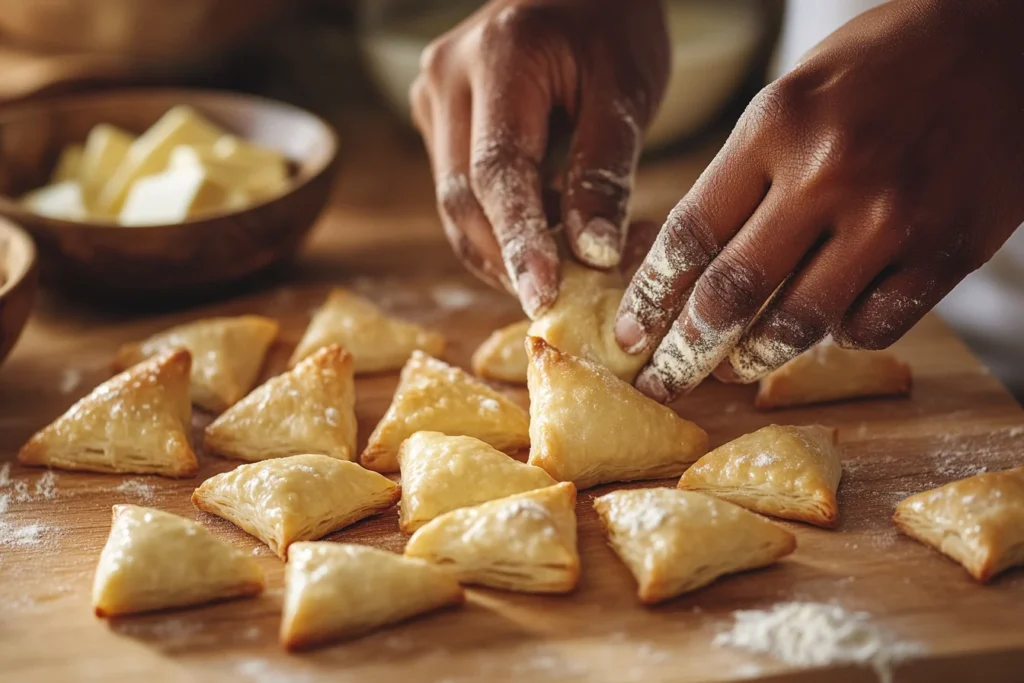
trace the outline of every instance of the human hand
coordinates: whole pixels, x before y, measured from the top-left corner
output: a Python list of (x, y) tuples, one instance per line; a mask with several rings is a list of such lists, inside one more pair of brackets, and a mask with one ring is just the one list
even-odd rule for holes
[(890, 2), (853, 20), (817, 46), (792, 73), (764, 88), (746, 110), (722, 150), (670, 214), (651, 251), (627, 290), (616, 325), (616, 336), (624, 349), (636, 352), (657, 349), (635, 384), (648, 395), (664, 402), (694, 387), (720, 364), (720, 379), (753, 382), (831, 334), (845, 347), (884, 349), (904, 334), (967, 274), (985, 263), (1024, 219), (1024, 58), (1018, 32), (1024, 21), (1024, 3), (994, 0), (968, 4), (913, 0)]
[(583, 263), (600, 269), (619, 266), (625, 243), (629, 197), (644, 130), (659, 103), (668, 73), (668, 40), (659, 0), (494, 0), (429, 46), (421, 58), (421, 71), (411, 90), (413, 117), (430, 155), (437, 191), (437, 202), (445, 233), (459, 258), (477, 276), (518, 296), (528, 316), (536, 317), (556, 301), (558, 290), (558, 251), (544, 209), (540, 168), (551, 138), (549, 122), (554, 113), (564, 111), (574, 128), (560, 215), (572, 253)]

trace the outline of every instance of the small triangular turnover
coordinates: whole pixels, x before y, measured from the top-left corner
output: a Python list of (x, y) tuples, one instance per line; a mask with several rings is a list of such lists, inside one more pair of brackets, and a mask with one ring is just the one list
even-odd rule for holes
[(93, 606), (97, 616), (113, 616), (195, 605), (218, 600), (258, 594), (264, 589), (264, 577), (261, 569), (248, 553), (215, 536), (200, 524), (168, 512), (132, 505), (114, 505), (111, 532), (101, 554), (93, 585)]
[(417, 431), (435, 431), (450, 435), (463, 435), (477, 438), (504, 452), (513, 453), (529, 446), (529, 414), (509, 399), (458, 368), (454, 367), (417, 350), (402, 370), (400, 381), (390, 407), (371, 435), (367, 446), (361, 456), (363, 466), (379, 472), (393, 472), (398, 470), (397, 454), (401, 443)]
[(235, 403), (248, 393), (256, 383), (268, 348), (277, 336), (279, 327), (277, 321), (259, 316), (247, 315), (238, 317), (223, 317), (202, 319), (171, 328), (138, 343), (127, 344), (120, 349), (114, 363), (115, 369), (124, 369), (145, 359), (172, 349), (182, 348), (190, 351), (193, 357), (191, 395), (193, 404), (212, 412), (221, 412)]
[(314, 454), (304, 454), (243, 465), (205, 480), (194, 492), (191, 499), (197, 508), (222, 517), (264, 542), (282, 558), (286, 557), (287, 548), (292, 542), (317, 539), (394, 505), (400, 497), (401, 489), (387, 478), (351, 462)]
[(697, 461), (679, 480), (679, 488), (703, 492), (770, 516), (806, 522), (824, 527), (836, 526), (839, 515), (836, 493), (842, 473), (835, 429), (818, 425), (802, 426), (770, 425), (720, 446)]
[(411, 559), (383, 550), (362, 545), (301, 542), (290, 547), (285, 577), (285, 593), (280, 635), (281, 644), (291, 650), (309, 648), (329, 641), (350, 638), (374, 629), (448, 606), (462, 603), (464, 599), (462, 588), (451, 573), (421, 560)]
[(290, 367), (328, 344), (339, 344), (348, 350), (354, 358), (354, 369), (356, 374), (372, 373), (400, 369), (414, 351), (418, 349), (434, 355), (441, 355), (446, 345), (443, 335), (428, 329), (387, 315), (373, 303), (345, 289), (335, 288), (316, 312), (290, 360)]
[(412, 535), (405, 549), (406, 556), (420, 558), (444, 566), (455, 574), (462, 583), (530, 593), (567, 593), (575, 587), (580, 574), (575, 511), (576, 489), (570, 482), (563, 482), (556, 485), (487, 502), (477, 506), (457, 509), (435, 518)]
[(559, 481), (573, 481), (580, 490), (608, 482), (664, 478), (677, 476), (707, 450), (707, 435), (702, 429), (678, 416), (673, 410), (650, 399), (597, 363), (563, 353), (536, 336), (527, 339), (527, 352), (530, 359), (529, 378), (531, 451), (528, 463), (542, 468)]
[(485, 379), (520, 384), (526, 384), (528, 360), (525, 351), (524, 344), (527, 333), (532, 321), (524, 320), (496, 330), (477, 348), (472, 357), (471, 364), (474, 374)]
[(612, 548), (634, 575), (638, 583), (638, 597), (643, 603), (654, 604), (707, 585), (724, 575), (766, 566), (791, 553), (797, 545), (793, 534), (738, 506), (702, 494), (666, 488), (616, 490), (596, 499), (594, 505), (604, 525)]
[(52, 423), (34, 435), (19, 451), (18, 460), (24, 464), (93, 472), (155, 474), (172, 477), (194, 476), (199, 469), (196, 457), (190, 445), (191, 407), (189, 400), (189, 372), (191, 360), (188, 351), (178, 350), (158, 356), (135, 366), (100, 385)]
[(338, 345), (331, 345), (318, 351), (298, 364), (295, 368), (269, 380), (222, 414), (206, 428), (204, 442), (208, 451), (224, 457), (253, 461), (299, 454), (319, 453), (343, 460), (353, 460), (357, 457), (356, 446), (357, 421), (354, 410), (355, 394), (351, 354)]
[(542, 469), (519, 462), (478, 439), (464, 436), (449, 436), (436, 432), (417, 432), (402, 443), (398, 457), (401, 473), (403, 491), (399, 519), (401, 530), (406, 533), (412, 533), (432, 519), (452, 510), (476, 505), (492, 500), (556, 484), (555, 480)]

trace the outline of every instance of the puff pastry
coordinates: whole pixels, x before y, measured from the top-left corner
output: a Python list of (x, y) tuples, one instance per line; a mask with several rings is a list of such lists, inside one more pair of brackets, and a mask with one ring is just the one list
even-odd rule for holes
[(981, 474), (911, 496), (900, 502), (895, 511), (894, 522), (902, 532), (938, 550), (963, 565), (976, 580), (986, 582), (1004, 570), (1017, 565), (1024, 565), (1024, 466), (1008, 470)]
[(191, 407), (189, 400), (189, 376), (191, 357), (187, 351), (179, 350), (161, 355), (135, 366), (100, 385), (51, 424), (35, 434), (19, 451), (18, 460), (25, 465), (40, 465), (64, 469), (108, 473), (150, 473), (173, 477), (193, 476), (198, 470), (197, 459), (190, 445)]
[(200, 524), (168, 512), (132, 505), (114, 505), (110, 535), (102, 551), (94, 579), (92, 601), (97, 616), (113, 616), (201, 604), (212, 601), (258, 594), (264, 589), (264, 574), (249, 554), (216, 537)]
[(556, 481), (541, 468), (521, 463), (475, 438), (463, 436), (449, 436), (436, 432), (417, 432), (402, 443), (398, 457), (401, 472), (403, 492), (399, 518), (401, 531), (410, 534), (437, 516), (455, 509), (477, 505), (492, 500), (523, 492), (554, 485)]
[(611, 547), (634, 575), (638, 583), (638, 598), (646, 604), (654, 604), (703, 587), (724, 575), (766, 566), (793, 552), (797, 544), (793, 534), (740, 507), (702, 494), (664, 488), (652, 488), (615, 491), (595, 499), (594, 506), (604, 524)]
[(529, 359), (530, 431), (532, 446), (528, 463), (544, 469), (557, 480), (574, 482), (580, 490), (608, 482), (676, 477), (707, 450), (707, 435), (702, 429), (678, 416), (674, 411), (648, 398), (599, 364), (561, 352), (540, 338), (531, 337), (526, 341)]
[(401, 443), (416, 431), (436, 431), (451, 435), (465, 435), (477, 438), (504, 452), (513, 453), (529, 446), (529, 417), (526, 411), (506, 397), (462, 371), (416, 350), (402, 371), (400, 381), (390, 407), (371, 435), (361, 458), (363, 466), (379, 472), (393, 472), (398, 470), (397, 454)]
[(845, 349), (833, 343), (823, 343), (812, 348), (760, 380), (754, 406), (763, 409), (796, 406), (864, 397), (908, 394), (911, 387), (911, 372), (909, 367), (890, 352)]
[(414, 350), (419, 349), (434, 355), (440, 355), (446, 346), (444, 336), (418, 325), (388, 316), (373, 303), (345, 289), (335, 288), (315, 314), (292, 356), (289, 365), (293, 366), (320, 348), (330, 344), (340, 344), (353, 355), (355, 373), (360, 374), (394, 370), (402, 367)]
[(437, 517), (414, 533), (404, 550), (407, 557), (418, 557), (447, 567), (457, 576), (460, 582), (528, 593), (564, 593), (573, 590), (579, 578), (580, 564), (577, 548), (575, 503), (577, 490), (571, 483), (565, 482), (554, 486), (518, 494), (472, 507), (458, 509)]
[(279, 327), (276, 321), (264, 317), (248, 315), (237, 317), (226, 317), (203, 319), (171, 328), (138, 343), (127, 344), (120, 349), (114, 362), (115, 369), (122, 370), (145, 359), (172, 349), (182, 348), (191, 352), (193, 359), (191, 382), (191, 399), (194, 404), (212, 412), (221, 412), (235, 403), (248, 393), (257, 381), (268, 348), (277, 336)]
[(471, 360), (473, 373), (482, 378), (512, 383), (525, 384), (527, 380), (527, 368), (528, 362), (524, 348), (527, 331), (532, 323), (530, 320), (524, 320), (496, 330), (476, 349)]
[(528, 335), (544, 339), (552, 346), (566, 353), (600, 363), (610, 369), (619, 378), (631, 384), (652, 353), (632, 355), (622, 350), (614, 336), (614, 324), (617, 311), (625, 290), (619, 275), (586, 268), (570, 261), (564, 261), (562, 271), (562, 279), (558, 298), (553, 306), (530, 326)]
[(837, 525), (839, 513), (836, 493), (842, 473), (835, 429), (818, 425), (804, 426), (770, 425), (725, 444), (707, 454), (684, 473), (678, 484), (679, 488), (704, 492), (766, 515), (805, 522), (828, 528)]
[(351, 354), (338, 345), (330, 345), (308, 357), (291, 370), (269, 380), (218, 417), (205, 431), (205, 445), (208, 451), (225, 457), (254, 461), (299, 454), (318, 453), (345, 460), (354, 460), (357, 456), (356, 445), (357, 423), (354, 409), (355, 395)]
[(285, 593), (280, 639), (285, 647), (292, 650), (311, 647), (332, 640), (348, 638), (446, 606), (463, 603), (464, 595), (461, 586), (449, 572), (425, 562), (367, 546), (349, 544), (300, 542), (290, 546), (285, 577)]
[(288, 547), (292, 542), (317, 539), (394, 505), (401, 496), (400, 487), (381, 475), (364, 469), (355, 463), (315, 454), (305, 454), (244, 465), (206, 480), (193, 493), (192, 502), (199, 509), (222, 517), (264, 542), (283, 559)]

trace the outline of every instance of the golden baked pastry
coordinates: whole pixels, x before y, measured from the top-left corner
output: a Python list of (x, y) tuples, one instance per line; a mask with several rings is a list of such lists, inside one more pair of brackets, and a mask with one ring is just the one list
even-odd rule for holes
[(397, 454), (401, 443), (417, 431), (435, 431), (451, 435), (465, 435), (477, 438), (504, 452), (513, 453), (529, 446), (529, 417), (526, 411), (506, 397), (462, 371), (416, 350), (402, 371), (400, 381), (390, 407), (371, 435), (360, 460), (363, 466), (379, 472), (393, 472), (398, 470)]
[(398, 456), (403, 491), (399, 519), (401, 531), (410, 534), (437, 516), (455, 509), (477, 505), (492, 500), (556, 484), (555, 480), (540, 468), (521, 463), (476, 438), (464, 436), (449, 436), (436, 432), (422, 432), (414, 434), (402, 443)]
[(614, 324), (618, 308), (625, 290), (619, 274), (588, 269), (571, 261), (564, 261), (558, 298), (553, 306), (529, 327), (528, 336), (542, 338), (552, 346), (568, 354), (600, 363), (625, 382), (631, 383), (650, 357), (651, 353), (632, 355), (622, 350), (615, 338)]
[(532, 324), (530, 320), (523, 320), (494, 331), (475, 351), (471, 360), (473, 373), (482, 378), (512, 383), (525, 384), (527, 379), (527, 367), (528, 361), (525, 353), (524, 344), (528, 328)]
[(192, 501), (197, 508), (224, 518), (264, 542), (282, 558), (286, 557), (287, 547), (295, 541), (315, 540), (394, 505), (401, 496), (400, 487), (381, 475), (364, 469), (355, 463), (323, 455), (305, 454), (242, 465), (233, 470), (207, 479), (193, 492)]
[(938, 550), (963, 565), (976, 580), (986, 582), (1004, 570), (1017, 565), (1024, 565), (1024, 466), (1012, 469), (977, 475), (908, 497), (898, 504), (893, 520), (902, 532)]
[(654, 604), (707, 585), (724, 575), (766, 566), (793, 552), (797, 544), (793, 534), (755, 514), (733, 504), (697, 493), (667, 488), (616, 490), (596, 499), (593, 504), (604, 524), (611, 547), (638, 580), (638, 599), (647, 604)]
[(258, 594), (265, 588), (262, 570), (249, 554), (215, 536), (200, 524), (168, 512), (132, 505), (114, 505), (110, 534), (101, 554), (94, 578), (92, 600), (97, 616), (113, 616), (201, 604), (212, 601)]
[(570, 482), (563, 483), (487, 502), (477, 506), (457, 509), (435, 518), (413, 534), (404, 550), (407, 557), (418, 557), (444, 566), (455, 574), (460, 582), (528, 593), (563, 593), (571, 591), (579, 580), (580, 564), (577, 548), (575, 503), (577, 490)]
[(26, 465), (37, 465), (90, 472), (156, 474), (172, 477), (191, 477), (199, 470), (196, 457), (190, 445), (191, 407), (189, 400), (189, 376), (191, 357), (187, 351), (178, 350), (161, 355), (139, 364), (101, 384), (52, 423), (35, 434), (19, 451), (17, 460)]
[(527, 352), (530, 359), (529, 377), (531, 450), (528, 464), (539, 466), (559, 481), (573, 481), (579, 489), (585, 489), (601, 483), (675, 477), (707, 450), (707, 435), (703, 430), (678, 416), (673, 410), (650, 399), (597, 363), (563, 353), (536, 336), (527, 339)]
[(122, 370), (145, 359), (172, 349), (184, 348), (192, 353), (191, 399), (194, 404), (212, 412), (222, 412), (247, 394), (257, 381), (267, 350), (277, 336), (279, 327), (277, 321), (259, 316), (247, 315), (238, 317), (224, 317), (203, 319), (170, 328), (141, 342), (124, 345), (119, 351), (114, 362), (115, 369)]
[(839, 513), (836, 493), (842, 473), (835, 429), (818, 425), (804, 426), (770, 425), (725, 444), (707, 454), (685, 472), (678, 483), (679, 488), (703, 492), (770, 516), (806, 522), (828, 528), (837, 525)]
[(281, 644), (291, 650), (307, 648), (333, 640), (349, 638), (382, 626), (411, 618), (449, 605), (460, 604), (464, 599), (463, 590), (452, 574), (421, 560), (412, 559), (368, 546), (322, 542), (298, 542), (289, 548), (285, 579), (285, 593), (280, 635)]
[(208, 451), (226, 457), (250, 461), (256, 461), (297, 454), (319, 453), (343, 460), (353, 460), (357, 457), (356, 444), (357, 423), (354, 409), (355, 393), (351, 354), (338, 345), (331, 345), (318, 351), (298, 364), (295, 368), (269, 380), (218, 417), (205, 431), (205, 445)]
[(317, 350), (329, 344), (340, 344), (353, 355), (355, 373), (360, 374), (394, 370), (402, 367), (414, 350), (419, 349), (434, 355), (441, 355), (446, 345), (444, 336), (421, 326), (388, 316), (373, 303), (345, 289), (335, 288), (315, 314), (292, 356), (289, 365), (293, 366)]
[(833, 343), (823, 343), (812, 348), (761, 379), (754, 406), (761, 409), (789, 407), (864, 397), (908, 394), (911, 387), (911, 372), (909, 366), (888, 351), (872, 351), (844, 349)]

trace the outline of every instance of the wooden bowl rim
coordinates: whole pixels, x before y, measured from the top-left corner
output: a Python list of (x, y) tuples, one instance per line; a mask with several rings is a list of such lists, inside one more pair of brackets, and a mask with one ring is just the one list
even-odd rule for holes
[[(24, 229), (14, 222), (0, 215), (0, 233), (13, 241), (15, 252), (12, 259), (9, 254), (7, 262), (0, 265), (3, 270), (2, 274), (5, 280), (0, 286), (0, 300), (2, 300), (28, 276), (37, 258), (36, 248), (32, 239)], [(13, 271), (8, 269), (11, 264), (13, 260), (15, 267)]]
[(26, 210), (14, 198), (0, 194), (0, 212), (21, 221), (36, 222), (42, 220), (59, 228), (139, 230), (165, 230), (187, 226), (195, 226), (249, 213), (294, 194), (312, 182), (335, 162), (339, 154), (340, 138), (334, 127), (322, 117), (310, 111), (289, 103), (258, 95), (227, 90), (196, 88), (124, 88), (49, 97), (0, 109), (0, 126), (30, 116), (43, 109), (73, 105), (78, 102), (94, 102), (105, 99), (144, 99), (154, 97), (209, 98), (235, 101), (259, 108), (280, 108), (310, 119), (322, 130), (328, 151), (320, 163), (309, 172), (301, 181), (292, 183), (284, 193), (268, 197), (239, 209), (225, 210), (207, 213), (181, 222), (135, 226), (124, 226), (115, 221), (105, 220), (72, 221), (43, 215)]

